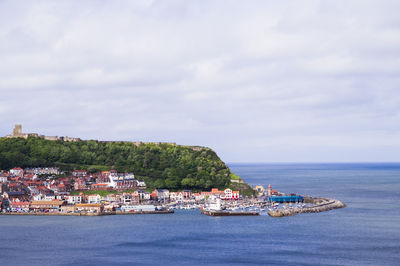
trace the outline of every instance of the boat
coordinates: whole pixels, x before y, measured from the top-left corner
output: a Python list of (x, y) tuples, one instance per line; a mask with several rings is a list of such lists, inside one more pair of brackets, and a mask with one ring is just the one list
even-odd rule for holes
[(221, 210), (222, 211), (210, 210), (204, 209), (200, 212), (202, 212), (202, 214), (210, 216), (257, 216), (261, 214), (258, 212), (249, 211), (237, 212)]
[(201, 209), (201, 213), (205, 215), (212, 216), (257, 216), (261, 214), (259, 212), (251, 211), (239, 211), (241, 212), (235, 211), (226, 211), (228, 210), (222, 208), (221, 204), (221, 200), (218, 198), (213, 201), (215, 202), (211, 202), (207, 208), (205, 208)]

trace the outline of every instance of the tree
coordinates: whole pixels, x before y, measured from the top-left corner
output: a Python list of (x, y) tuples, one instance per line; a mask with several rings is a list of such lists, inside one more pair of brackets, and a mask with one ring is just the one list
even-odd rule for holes
[(192, 178), (185, 178), (181, 180), (181, 183), (182, 187), (188, 188), (195, 187), (196, 185), (196, 180)]

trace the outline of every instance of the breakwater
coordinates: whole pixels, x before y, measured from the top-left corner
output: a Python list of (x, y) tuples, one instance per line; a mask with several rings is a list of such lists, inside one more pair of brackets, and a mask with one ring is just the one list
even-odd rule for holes
[(274, 217), (292, 216), (293, 215), (303, 213), (314, 213), (327, 211), (346, 207), (346, 205), (340, 201), (339, 200), (318, 198), (313, 200), (313, 206), (305, 207), (301, 208), (297, 207), (292, 208), (280, 209), (269, 210), (268, 213), (269, 216)]

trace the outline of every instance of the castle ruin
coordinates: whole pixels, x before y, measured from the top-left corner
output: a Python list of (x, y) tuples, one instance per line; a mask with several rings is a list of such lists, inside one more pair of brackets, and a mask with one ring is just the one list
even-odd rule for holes
[(65, 141), (73, 142), (77, 141), (81, 141), (81, 139), (79, 138), (73, 138), (66, 136), (65, 137), (51, 136), (40, 135), (36, 133), (23, 133), (22, 130), (22, 125), (20, 124), (16, 124), (13, 130), (12, 134), (5, 136), (8, 138), (23, 138), (27, 139), (29, 137), (39, 137), (43, 138), (47, 140), (56, 141), (58, 140)]

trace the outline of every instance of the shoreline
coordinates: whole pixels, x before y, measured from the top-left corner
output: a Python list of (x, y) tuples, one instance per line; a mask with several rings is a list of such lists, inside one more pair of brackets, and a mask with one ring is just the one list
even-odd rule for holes
[(151, 214), (171, 214), (175, 212), (172, 210), (162, 210), (160, 211), (150, 211), (130, 212), (124, 212), (116, 211), (112, 212), (96, 213), (63, 213), (59, 212), (49, 213), (37, 213), (19, 212), (21, 213), (16, 212), (12, 212), (0, 213), (0, 215), (13, 215), (34, 216), (98, 216), (119, 215), (130, 215)]

